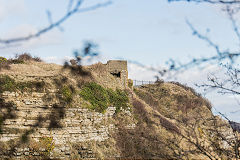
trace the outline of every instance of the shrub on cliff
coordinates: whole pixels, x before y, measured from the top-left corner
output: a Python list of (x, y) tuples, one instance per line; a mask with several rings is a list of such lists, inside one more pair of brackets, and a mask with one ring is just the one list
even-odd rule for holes
[(14, 59), (8, 59), (8, 62), (11, 64), (22, 64), (27, 61), (29, 61), (42, 62), (42, 60), (38, 57), (33, 57), (29, 54), (28, 53), (24, 53), (22, 54), (16, 55)]
[(14, 61), (12, 62), (16, 61), (14, 62), (24, 63), (24, 61), (29, 61), (42, 62), (42, 60), (38, 57), (32, 57), (30, 54), (26, 53), (22, 53), (24, 54), (16, 55), (16, 58), (12, 60)]
[(109, 99), (108, 94), (106, 90), (106, 89), (99, 85), (93, 82), (85, 84), (85, 85), (82, 89), (80, 93), (80, 94), (83, 98), (91, 103), (91, 108), (89, 109), (92, 109), (98, 112), (102, 112), (103, 113), (108, 107), (109, 103)]
[(16, 89), (16, 84), (15, 80), (6, 75), (2, 75), (1, 77), (0, 75), (0, 92), (9, 91), (15, 91)]
[(24, 62), (29, 61), (42, 62), (42, 60), (38, 57), (33, 57), (29, 54), (25, 53), (24, 54), (16, 55), (15, 58), (8, 59), (4, 57), (0, 57), (0, 70), (3, 69), (10, 69), (10, 64), (24, 64)]
[(107, 89), (108, 94), (110, 103), (115, 107), (116, 107), (116, 112), (119, 112), (121, 108), (125, 109), (129, 107), (128, 103), (129, 101), (128, 97), (126, 93), (126, 92), (123, 91), (119, 89), (116, 89), (116, 91), (114, 91), (111, 89)]
[(40, 81), (42, 82), (36, 81), (21, 82), (17, 82), (13, 79), (7, 75), (0, 75), (0, 93), (5, 92), (3, 91), (8, 91), (12, 92), (18, 90), (22, 91), (26, 90), (30, 90), (31, 91), (35, 89), (37, 91), (42, 91), (44, 88), (46, 84), (44, 83), (46, 82)]
[(73, 87), (69, 86), (62, 86), (64, 87), (60, 89), (60, 94), (64, 95), (63, 96), (63, 100), (68, 103), (70, 103), (72, 101), (73, 97), (74, 91)]
[(104, 113), (108, 107), (108, 106), (112, 105), (112, 106), (116, 107), (116, 112), (119, 112), (121, 108), (125, 109), (130, 105), (128, 104), (129, 100), (127, 94), (123, 91), (118, 89), (115, 91), (111, 89), (107, 88), (108, 89), (101, 87), (103, 86), (96, 84), (98, 83), (91, 82), (86, 84), (85, 84), (80, 93), (84, 100), (89, 101), (91, 104), (90, 109), (94, 110), (98, 112)]
[(10, 68), (8, 60), (4, 57), (0, 57), (0, 70), (3, 69), (9, 69)]
[(0, 57), (0, 63), (8, 62), (6, 61), (8, 60), (4, 57)]

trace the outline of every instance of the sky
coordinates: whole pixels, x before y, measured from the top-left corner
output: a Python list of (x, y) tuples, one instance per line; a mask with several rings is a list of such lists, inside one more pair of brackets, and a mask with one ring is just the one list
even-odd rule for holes
[[(215, 50), (210, 47), (203, 41), (193, 36), (189, 27), (186, 23), (186, 19), (190, 22), (202, 33), (207, 35), (215, 42), (225, 49), (230, 48), (234, 50), (238, 49), (237, 38), (233, 33), (231, 23), (223, 13), (220, 6), (213, 6), (206, 4), (186, 3), (180, 2), (168, 3), (167, 0), (114, 0), (111, 5), (96, 10), (74, 15), (61, 25), (62, 31), (57, 28), (41, 36), (40, 38), (31, 40), (21, 44), (20, 46), (0, 49), (0, 56), (11, 57), (18, 54), (27, 52), (35, 56), (39, 56), (47, 62), (62, 63), (65, 58), (69, 59), (72, 55), (73, 50), (81, 48), (84, 41), (92, 41), (99, 46), (100, 57), (96, 61), (100, 60), (104, 63), (110, 59), (123, 59), (131, 61), (136, 61), (148, 66), (161, 67), (165, 65), (165, 62), (171, 58), (185, 63), (193, 57), (211, 56), (215, 54)], [(39, 1), (27, 0), (0, 0), (0, 39), (16, 37), (30, 34), (50, 24), (46, 12), (47, 10), (51, 11), (53, 21), (57, 20), (65, 14), (67, 10), (68, 0), (43, 0)], [(240, 122), (240, 118), (238, 110), (239, 106), (236, 101), (236, 97), (229, 95), (221, 95), (214, 92), (205, 95), (212, 103), (215, 108), (228, 116), (233, 120)], [(196, 83), (202, 83), (206, 81), (209, 73), (222, 71), (218, 67), (210, 65), (204, 69), (187, 71), (177, 76), (177, 80), (194, 88)], [(154, 80), (155, 73), (140, 67), (133, 63), (129, 63), (129, 78), (139, 80)], [(86, 7), (93, 4), (104, 2), (104, 0), (86, 0), (81, 7)], [(197, 89), (200, 93), (202, 91)]]

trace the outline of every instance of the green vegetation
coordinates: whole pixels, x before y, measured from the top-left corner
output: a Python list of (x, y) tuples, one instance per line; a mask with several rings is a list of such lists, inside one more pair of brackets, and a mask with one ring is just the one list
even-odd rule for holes
[(16, 55), (15, 58), (8, 59), (4, 57), (0, 57), (0, 70), (3, 69), (8, 69), (12, 68), (9, 66), (12, 64), (23, 64), (27, 61), (43, 62), (42, 61), (39, 57), (33, 57), (29, 54), (25, 53), (24, 54)]
[(42, 62), (42, 60), (38, 57), (33, 57), (29, 54), (28, 53), (24, 53), (22, 54), (16, 55), (14, 59), (10, 58), (12, 59), (8, 59), (4, 57), (0, 57), (0, 65), (6, 64), (10, 65), (8, 64), (23, 64), (27, 61), (29, 61)]
[(24, 64), (24, 60), (18, 59), (10, 59), (7, 61), (11, 64)]
[(133, 80), (129, 79), (128, 80), (128, 87), (131, 88), (133, 87)]
[(0, 57), (0, 70), (3, 69), (9, 69), (10, 68), (10, 64), (8, 60), (4, 57)]
[(121, 108), (125, 109), (129, 107), (129, 103), (128, 105), (129, 100), (127, 95), (126, 92), (123, 91), (119, 89), (116, 89), (116, 91), (114, 91), (111, 89), (107, 89), (108, 94), (110, 103), (112, 105), (115, 107), (116, 107), (116, 112), (119, 112)]
[(43, 136), (45, 137), (41, 137), (40, 140), (40, 146), (44, 148), (45, 150), (45, 152), (43, 153), (45, 156), (49, 156), (51, 152), (52, 152), (55, 147), (55, 144), (53, 140), (53, 137), (49, 137)]
[(66, 102), (70, 103), (71, 102), (73, 98), (73, 94), (74, 92), (73, 87), (67, 86), (62, 86), (64, 87), (60, 89), (60, 94), (64, 95), (63, 96), (63, 100)]
[(44, 81), (39, 82), (35, 81), (30, 81), (26, 82), (21, 82), (17, 83), (17, 84), (16, 88), (22, 91), (29, 90), (30, 88), (31, 92), (34, 88), (36, 91), (42, 91), (44, 90), (44, 86), (46, 85)]
[(11, 92), (19, 90), (21, 91), (30, 90), (32, 91), (34, 89), (38, 91), (42, 91), (45, 85), (45, 83), (43, 81), (39, 82), (35, 81), (21, 82), (17, 82), (13, 79), (7, 75), (0, 75), (0, 93), (4, 92), (5, 91), (9, 91)]
[(84, 99), (88, 101), (92, 104), (90, 109), (94, 110), (98, 112), (102, 112), (102, 113), (108, 108), (109, 102), (108, 94), (106, 90), (101, 86), (93, 82), (85, 84), (85, 85), (82, 89), (80, 93), (80, 94)]
[(15, 91), (16, 89), (16, 84), (15, 80), (6, 75), (2, 75), (1, 77), (0, 75), (0, 92), (9, 91)]
[(128, 96), (127, 96), (126, 92), (122, 91), (118, 89), (116, 91), (112, 91), (114, 90), (108, 88), (104, 88), (96, 83), (92, 82), (85, 84), (81, 91), (80, 90), (80, 95), (82, 96), (84, 100), (89, 101), (91, 104), (90, 109), (94, 110), (98, 112), (104, 113), (108, 107), (108, 106), (113, 105), (115, 108), (116, 106), (116, 112), (119, 112), (121, 108), (125, 109), (129, 106), (128, 102), (129, 102)]
[(6, 61), (8, 60), (4, 57), (0, 57), (0, 63), (8, 62)]

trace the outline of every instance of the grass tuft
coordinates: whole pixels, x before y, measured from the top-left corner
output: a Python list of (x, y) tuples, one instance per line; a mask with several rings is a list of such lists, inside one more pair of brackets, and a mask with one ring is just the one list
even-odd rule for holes
[(50, 153), (54, 150), (55, 146), (55, 144), (53, 138), (54, 137), (47, 137), (45, 136), (40, 138), (40, 142), (41, 148), (42, 146), (45, 150), (46, 151), (42, 153), (46, 156), (50, 156)]
[(60, 90), (60, 94), (64, 95), (63, 96), (63, 100), (68, 103), (70, 103), (73, 99), (74, 90), (73, 87), (69, 86), (62, 86), (64, 87)]

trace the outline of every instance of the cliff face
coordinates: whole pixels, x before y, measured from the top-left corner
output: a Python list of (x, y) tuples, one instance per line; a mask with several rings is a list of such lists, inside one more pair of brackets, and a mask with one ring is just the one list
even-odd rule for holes
[[(124, 94), (119, 90), (115, 91), (111, 89), (106, 90), (95, 82), (101, 84), (105, 84), (108, 80), (108, 87), (117, 88), (123, 88), (121, 81), (106, 71), (106, 67), (102, 64), (98, 64), (82, 68), (80, 74), (77, 68), (66, 68), (53, 64), (47, 64), (40, 62), (29, 62), (22, 64), (12, 64), (10, 70), (1, 70), (0, 81), (1, 97), (0, 102), (1, 106), (0, 123), (0, 127), (1, 157), (36, 158), (44, 158), (48, 157), (55, 158), (67, 158), (72, 159), (81, 158), (106, 157), (118, 157), (119, 153), (114, 146), (115, 142), (110, 133), (115, 130), (114, 117), (115, 112), (119, 112), (115, 106), (120, 106), (114, 101), (108, 102), (110, 98), (105, 100), (103, 94), (107, 93), (114, 98), (120, 98), (114, 94)], [(131, 113), (128, 108), (120, 113), (127, 117), (131, 118)], [(130, 129), (133, 123), (128, 123)], [(119, 103), (125, 106), (128, 103)], [(92, 88), (90, 87), (96, 87), (97, 89)], [(100, 107), (105, 106), (105, 108)]]
[[(126, 158), (192, 158), (196, 157), (205, 159), (211, 156), (224, 158), (224, 154), (219, 154), (217, 148), (230, 150), (231, 146), (218, 139), (217, 133), (224, 135), (226, 137), (233, 135), (228, 124), (219, 118), (212, 115), (211, 110), (211, 105), (199, 95), (189, 88), (175, 83), (158, 83), (133, 89), (134, 91), (127, 87), (123, 87), (122, 82), (113, 75), (107, 71), (103, 64), (96, 64), (91, 66), (78, 68), (70, 67), (64, 68), (58, 65), (27, 61), (23, 64), (11, 64), (10, 69), (0, 70), (0, 111), (0, 158), (44, 159), (48, 158), (57, 159), (102, 158), (115, 158), (119, 157)], [(234, 154), (229, 151), (228, 154)]]

